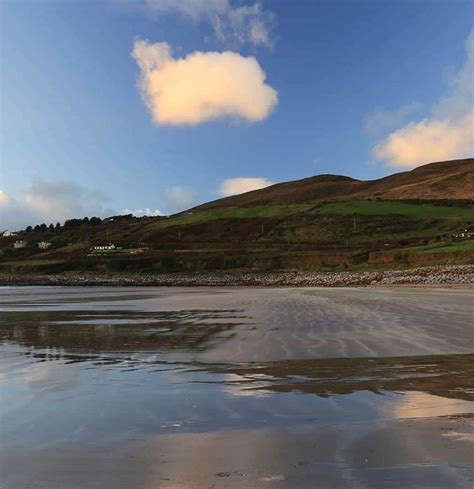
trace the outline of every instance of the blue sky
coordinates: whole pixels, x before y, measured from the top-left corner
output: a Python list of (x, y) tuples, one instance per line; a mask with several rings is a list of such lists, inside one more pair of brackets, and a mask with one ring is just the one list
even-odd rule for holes
[[(170, 213), (184, 207), (257, 185), (300, 178), (321, 173), (344, 174), (367, 180), (439, 159), (469, 156), (472, 149), (472, 125), (469, 133), (472, 93), (467, 86), (473, 80), (474, 38), (470, 38), (474, 8), (474, 2), (458, 0), (440, 1), (290, 1), (184, 0), (180, 7), (172, 0), (50, 1), (3, 1), (1, 5), (1, 166), (2, 218), (10, 226), (48, 217), (57, 221), (77, 212), (102, 213), (146, 209)], [(203, 53), (202, 61), (231, 76), (228, 98), (202, 102), (192, 125), (187, 119), (187, 106), (166, 115), (163, 108), (172, 96), (184, 104), (190, 91), (200, 90), (195, 77), (189, 55)], [(144, 74), (131, 53), (138, 41), (148, 41), (146, 57), (164, 53), (163, 42), (172, 50), (166, 66), (189, 65), (185, 93), (176, 93), (173, 83), (153, 89), (160, 81), (161, 66)], [(251, 96), (263, 102), (256, 115), (252, 112)], [(226, 65), (223, 56), (209, 58), (209, 53), (233, 52)], [(249, 59), (254, 57), (260, 71), (250, 73)], [(247, 179), (228, 183), (224, 192), (223, 181), (236, 178)], [(211, 116), (200, 113), (211, 103)], [(146, 79), (145, 87), (137, 85), (140, 75)], [(265, 73), (265, 81), (256, 80), (257, 73)], [(272, 101), (270, 91), (277, 92), (278, 102)], [(242, 94), (242, 102), (235, 102), (237, 92)], [(200, 103), (200, 93), (190, 95)]]

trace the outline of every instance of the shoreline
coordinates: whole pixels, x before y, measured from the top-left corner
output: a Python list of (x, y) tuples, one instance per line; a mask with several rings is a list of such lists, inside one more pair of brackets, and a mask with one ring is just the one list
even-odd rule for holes
[(280, 287), (286, 286), (297, 287), (353, 287), (410, 285), (411, 286), (465, 286), (474, 285), (474, 265), (437, 265), (403, 270), (379, 270), (359, 272), (344, 271), (339, 272), (292, 271), (270, 272), (233, 272), (187, 273), (183, 272), (156, 274), (102, 274), (73, 272), (50, 275), (36, 275), (0, 274), (0, 286), (165, 286), (188, 287), (194, 286), (213, 287), (237, 286)]

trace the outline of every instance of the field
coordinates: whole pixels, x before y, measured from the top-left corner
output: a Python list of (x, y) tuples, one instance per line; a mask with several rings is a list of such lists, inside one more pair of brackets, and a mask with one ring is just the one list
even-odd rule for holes
[(313, 204), (295, 204), (293, 205), (270, 205), (254, 206), (239, 208), (228, 208), (205, 211), (188, 212), (150, 224), (145, 228), (149, 230), (155, 230), (162, 229), (173, 226), (182, 226), (224, 219), (264, 219), (276, 217), (284, 217), (307, 211), (313, 207)]
[(378, 216), (399, 215), (415, 219), (464, 220), (474, 220), (474, 207), (456, 207), (428, 204), (415, 204), (399, 202), (361, 201), (349, 201), (323, 204), (312, 203), (279, 205), (265, 205), (236, 208), (226, 208), (206, 211), (186, 212), (148, 225), (146, 229), (153, 230), (163, 229), (173, 226), (182, 226), (224, 219), (265, 219), (290, 216), (298, 214), (327, 214), (350, 215)]
[(420, 203), (420, 204), (400, 202), (370, 201), (349, 201), (345, 202), (340, 202), (324, 204), (315, 208), (314, 212), (346, 215), (348, 214), (378, 216), (397, 215), (408, 217), (413, 219), (432, 220), (449, 220), (462, 221), (467, 220), (474, 221), (474, 207), (466, 207), (435, 205), (430, 203)]

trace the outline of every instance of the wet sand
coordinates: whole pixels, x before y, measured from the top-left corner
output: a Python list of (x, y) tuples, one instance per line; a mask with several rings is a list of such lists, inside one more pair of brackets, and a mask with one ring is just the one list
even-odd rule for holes
[[(180, 348), (172, 348), (173, 341), (179, 344), (195, 341), (191, 357), (200, 361), (264, 362), (287, 359), (350, 357), (377, 357), (469, 353), (473, 353), (474, 317), (473, 291), (469, 289), (455, 289), (379, 288), (369, 289), (347, 288), (334, 289), (318, 288), (141, 288), (10, 288), (0, 296), (0, 307), (14, 322), (16, 313), (23, 313), (20, 321), (36, 323), (39, 313), (47, 319), (50, 312), (55, 315), (55, 325), (83, 326), (92, 338), (91, 349), (104, 335), (94, 334), (94, 326), (106, 324), (115, 330), (109, 339), (118, 339), (117, 349), (130, 344), (119, 337), (129, 326), (132, 337), (136, 337), (136, 325), (141, 327), (140, 339), (148, 332), (147, 342), (137, 342), (137, 349), (160, 349), (160, 342), (164, 341), (161, 354), (169, 358), (181, 358)], [(153, 335), (153, 326), (172, 322), (176, 323), (171, 332)], [(59, 327), (45, 343), (60, 341), (59, 334), (65, 330)], [(84, 341), (83, 334), (71, 341)], [(89, 307), (94, 308), (94, 315), (90, 315)], [(189, 359), (188, 350), (184, 356)]]
[(471, 488), (474, 480), (474, 332), (472, 291), (431, 289), (203, 288), (24, 288), (0, 288), (0, 485), (1, 489), (176, 488)]

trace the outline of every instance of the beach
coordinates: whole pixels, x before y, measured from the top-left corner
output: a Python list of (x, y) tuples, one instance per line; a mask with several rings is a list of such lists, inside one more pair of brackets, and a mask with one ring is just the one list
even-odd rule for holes
[(1, 423), (0, 486), (15, 489), (38, 488), (58, 489), (121, 488), (313, 488), (316, 480), (319, 488), (398, 488), (402, 487), (469, 488), (474, 477), (472, 454), (474, 438), (474, 371), (472, 291), (468, 288), (371, 287), (359, 288), (273, 287), (0, 287), (0, 347)]

